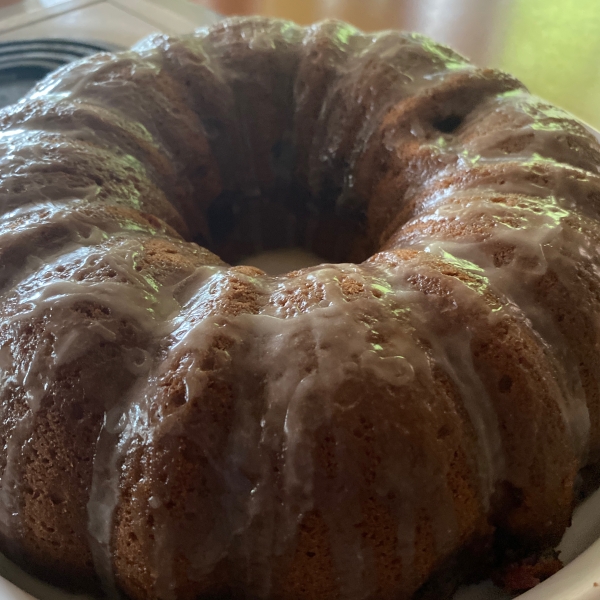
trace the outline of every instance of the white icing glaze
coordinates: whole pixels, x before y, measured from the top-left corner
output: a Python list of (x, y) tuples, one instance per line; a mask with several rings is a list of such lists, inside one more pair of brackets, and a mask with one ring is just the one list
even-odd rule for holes
[[(549, 268), (559, 274), (575, 269), (585, 248), (588, 255), (597, 253), (583, 234), (572, 228), (564, 230), (563, 221), (572, 215), (552, 198), (520, 201), (518, 206), (507, 210), (505, 205), (484, 197), (473, 198), (468, 193), (462, 202), (459, 196), (448, 197), (428, 214), (418, 218), (425, 225), (430, 221), (442, 220), (459, 223), (479, 222), (483, 219), (490, 219), (494, 225), (484, 237), (444, 240), (426, 234), (408, 242), (412, 246), (443, 257), (450, 256), (473, 263), (480, 267), (493, 288), (513, 301), (525, 314), (555, 356), (557, 368), (564, 372), (561, 379), (566, 385), (564, 411), (565, 418), (571, 429), (574, 442), (582, 455), (586, 454), (590, 426), (589, 415), (575, 360), (552, 316), (534, 294), (536, 284)], [(493, 254), (503, 247), (515, 248), (516, 255), (508, 264), (498, 268)]]
[[(368, 560), (354, 525), (360, 522), (359, 481), (355, 481), (348, 447), (340, 442), (337, 451), (336, 497), (321, 496), (314, 485), (315, 471), (314, 458), (317, 427), (336, 422), (336, 414), (357, 409), (357, 403), (338, 404), (337, 389), (354, 374), (371, 373), (375, 381), (400, 389), (414, 381), (416, 370), (422, 378), (432, 379), (427, 355), (411, 336), (393, 334), (414, 304), (405, 302), (411, 293), (388, 288), (390, 306), (405, 305), (399, 319), (378, 304), (373, 295), (351, 301), (365, 308), (350, 311), (338, 283), (340, 276), (349, 276), (364, 285), (382, 287), (383, 279), (351, 264), (311, 269), (306, 275), (277, 280), (262, 278), (253, 282), (267, 298), (274, 298), (256, 315), (245, 313), (231, 319), (217, 313), (194, 323), (192, 316), (221, 294), (220, 285), (230, 285), (222, 271), (205, 280), (191, 302), (173, 322), (173, 342), (164, 361), (167, 370), (173, 356), (199, 356), (186, 364), (185, 376), (186, 404), (200, 398), (208, 381), (200, 366), (201, 357), (214, 343), (214, 335), (224, 335), (234, 345), (221, 355), (222, 369), (232, 368), (236, 374), (236, 410), (225, 456), (213, 456), (225, 485), (221, 502), (228, 514), (214, 523), (215, 531), (207, 533), (212, 551), (197, 552), (193, 566), (195, 574), (207, 574), (227, 554), (233, 561), (246, 587), (260, 596), (268, 596), (273, 559), (291, 548), (299, 520), (319, 502), (332, 532), (334, 560), (342, 578), (343, 593), (349, 597), (363, 597), (373, 591)], [(442, 456), (426, 467), (431, 473), (409, 466), (396, 455), (392, 465), (382, 471), (377, 493), (384, 497), (393, 492), (399, 498), (398, 528), (406, 544), (398, 549), (408, 566), (412, 560), (416, 505), (423, 504), (436, 521), (439, 549), (452, 546), (456, 538), (450, 490), (438, 489), (448, 507), (440, 510), (441, 496), (435, 499), (437, 510), (430, 504), (431, 496), (415, 497), (415, 490), (439, 479), (432, 474), (444, 466)], [(126, 446), (143, 436), (143, 444), (151, 446), (156, 435), (177, 426), (178, 414), (161, 418), (159, 428), (150, 415), (160, 371), (132, 396), (120, 440)], [(160, 513), (165, 500), (154, 494), (150, 503), (155, 515), (157, 589), (166, 597), (173, 596), (168, 565), (178, 545), (170, 536), (172, 523)], [(303, 313), (285, 313), (276, 300), (279, 294), (292, 293), (303, 278), (322, 287), (323, 299)], [(356, 318), (363, 311), (372, 311), (374, 302), (386, 318), (377, 325), (386, 339), (384, 345), (369, 343), (371, 325)], [(314, 347), (313, 365), (308, 372), (303, 360), (292, 366), (283, 361), (292, 346), (303, 352)], [(274, 456), (281, 465), (281, 483), (273, 479)], [(258, 381), (265, 381), (263, 396), (252, 397)], [(101, 500), (103, 506), (114, 506), (116, 498)], [(343, 501), (346, 511), (334, 509)], [(208, 547), (200, 540), (196, 541), (200, 549)], [(113, 485), (109, 493), (118, 494), (118, 488)]]

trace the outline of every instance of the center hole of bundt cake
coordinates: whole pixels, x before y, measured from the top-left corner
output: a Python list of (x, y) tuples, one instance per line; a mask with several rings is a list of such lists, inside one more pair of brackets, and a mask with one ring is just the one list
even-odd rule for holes
[(461, 116), (453, 114), (437, 120), (433, 122), (433, 127), (442, 133), (449, 134), (455, 132), (459, 128), (463, 121), (463, 119)]
[(257, 267), (270, 275), (280, 275), (304, 268), (321, 264), (326, 261), (321, 257), (311, 252), (299, 247), (294, 247), (262, 252), (240, 259), (237, 264)]
[(279, 192), (248, 195), (230, 192), (222, 194), (210, 204), (207, 214), (209, 240), (198, 240), (229, 264), (244, 264), (258, 267), (270, 274), (275, 275), (326, 262), (359, 262), (368, 257), (364, 240), (364, 220), (359, 212), (342, 214), (337, 211), (333, 194), (330, 200), (323, 198), (316, 200), (309, 196), (288, 188)]

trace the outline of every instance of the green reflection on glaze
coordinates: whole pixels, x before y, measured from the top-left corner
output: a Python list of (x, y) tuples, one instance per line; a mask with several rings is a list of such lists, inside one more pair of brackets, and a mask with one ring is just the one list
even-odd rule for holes
[(467, 150), (463, 150), (460, 154), (461, 158), (466, 162), (473, 165), (480, 161), (482, 155), (478, 154), (472, 154)]
[[(138, 160), (132, 154), (127, 154), (119, 158), (119, 162), (120, 162), (124, 171), (133, 171), (136, 173), (143, 172), (143, 168)], [(133, 195), (130, 189), (127, 195), (127, 204), (132, 207), (142, 211), (143, 208), (140, 192), (136, 190)]]
[(518, 96), (523, 94), (524, 93), (522, 89), (515, 89), (504, 92), (503, 92), (499, 95), (504, 98), (509, 98)]
[(458, 268), (467, 271), (475, 272), (481, 276), (485, 272), (484, 269), (473, 263), (465, 259), (459, 258), (448, 252), (441, 247), (433, 248), (429, 245), (425, 250), (425, 251), (441, 258), (445, 261), (456, 266)]
[(392, 293), (392, 289), (388, 286), (387, 286), (380, 284), (372, 284), (371, 287), (376, 290), (384, 294)]
[(534, 122), (530, 125), (533, 130), (548, 131), (555, 131), (564, 130), (564, 123), (553, 123), (555, 122), (548, 123), (544, 123)]
[(157, 292), (159, 291), (160, 287), (156, 280), (152, 277), (147, 275), (144, 275), (143, 277), (147, 284), (153, 289)]
[[(150, 288), (157, 292), (159, 291), (160, 287), (158, 283), (154, 278), (150, 276), (145, 274), (141, 274), (141, 276)], [(141, 272), (142, 268), (137, 268), (140, 264), (140, 256), (138, 252), (134, 252), (132, 255), (132, 261), (134, 269)], [(147, 294), (147, 299), (155, 299), (154, 296)]]
[(283, 22), (281, 26), (281, 33), (283, 37), (292, 40), (298, 35), (299, 31), (298, 25), (297, 25), (292, 21), (286, 20), (288, 21)]
[(357, 29), (348, 24), (344, 24), (339, 26), (336, 32), (335, 37), (337, 42), (341, 45), (347, 45), (349, 40), (352, 36), (356, 35), (358, 31)]
[(149, 227), (143, 226), (139, 223), (135, 221), (128, 219), (124, 219), (126, 220), (120, 222), (120, 227), (124, 230), (132, 232), (147, 232)]
[(440, 59), (448, 70), (457, 70), (464, 69), (466, 65), (465, 61), (458, 57), (449, 56), (446, 50), (441, 48), (432, 40), (426, 37), (416, 34), (414, 34), (415, 39), (418, 39), (426, 51)]

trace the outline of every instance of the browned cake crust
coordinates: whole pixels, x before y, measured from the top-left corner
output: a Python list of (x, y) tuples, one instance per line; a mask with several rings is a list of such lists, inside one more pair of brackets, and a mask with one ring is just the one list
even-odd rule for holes
[[(489, 574), (507, 549), (514, 560), (513, 581), (536, 577), (533, 558), (558, 541), (571, 519), (576, 474), (600, 458), (600, 229), (600, 149), (594, 137), (565, 113), (531, 96), (515, 78), (493, 70), (476, 68), (459, 55), (418, 35), (394, 32), (367, 35), (336, 21), (303, 28), (283, 20), (233, 19), (181, 39), (155, 35), (128, 52), (97, 55), (62, 69), (41, 82), (22, 102), (0, 113), (0, 355), (0, 544), (10, 557), (60, 585), (102, 585), (138, 600), (230, 597), (275, 600), (444, 599), (463, 580)], [(257, 251), (300, 245), (322, 256), (326, 264), (275, 277), (238, 263)]]

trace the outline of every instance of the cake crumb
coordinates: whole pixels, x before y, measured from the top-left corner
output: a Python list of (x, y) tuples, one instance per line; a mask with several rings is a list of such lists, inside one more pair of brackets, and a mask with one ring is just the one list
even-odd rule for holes
[[(495, 573), (494, 581), (506, 590), (510, 592), (523, 592), (532, 588), (556, 573), (563, 567), (562, 563), (554, 552), (540, 557), (531, 557), (512, 563)], [(594, 586), (599, 586), (595, 581)]]

